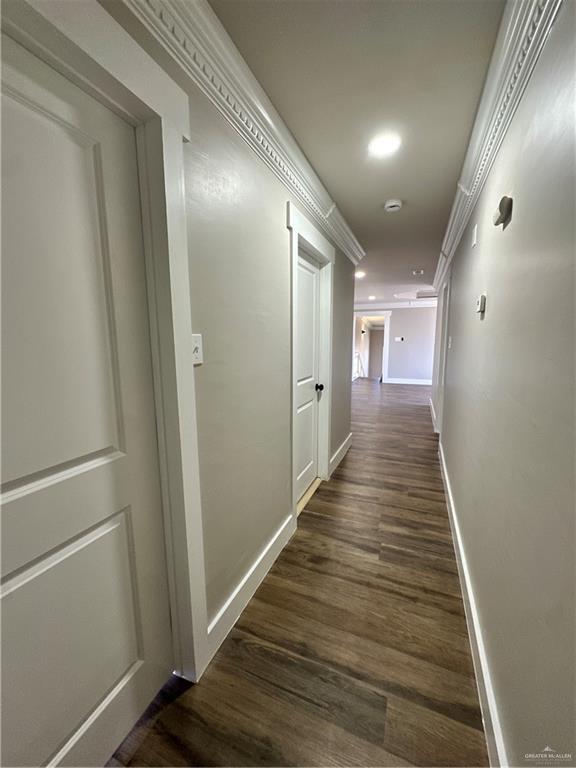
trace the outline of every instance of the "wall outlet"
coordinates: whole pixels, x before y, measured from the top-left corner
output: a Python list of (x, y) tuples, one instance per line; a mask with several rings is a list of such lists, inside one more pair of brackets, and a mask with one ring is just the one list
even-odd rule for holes
[(478, 225), (476, 224), (475, 224), (472, 231), (472, 238), (471, 247), (475, 247), (477, 244)]
[(197, 365), (203, 363), (203, 342), (201, 334), (192, 334), (192, 356), (193, 364)]

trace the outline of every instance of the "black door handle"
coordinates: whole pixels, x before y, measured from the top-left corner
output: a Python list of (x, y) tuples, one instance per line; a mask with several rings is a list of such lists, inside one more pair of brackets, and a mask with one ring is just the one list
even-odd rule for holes
[(320, 392), (324, 390), (324, 385), (322, 384), (318, 384), (318, 382), (315, 386), (315, 390), (318, 392), (319, 390)]

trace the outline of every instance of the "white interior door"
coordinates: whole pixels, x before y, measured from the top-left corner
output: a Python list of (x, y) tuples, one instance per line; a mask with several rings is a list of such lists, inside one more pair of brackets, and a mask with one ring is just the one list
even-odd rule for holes
[(295, 342), (296, 411), (295, 420), (296, 494), (299, 500), (318, 475), (318, 406), (320, 393), (315, 386), (323, 384), (318, 380), (319, 370), (319, 265), (300, 252), (297, 267)]
[(152, 372), (134, 128), (8, 37), (3, 36), (2, 107), (2, 636), (2, 764), (36, 766), (54, 762), (72, 765), (103, 764), (172, 671), (172, 646), (160, 492)]

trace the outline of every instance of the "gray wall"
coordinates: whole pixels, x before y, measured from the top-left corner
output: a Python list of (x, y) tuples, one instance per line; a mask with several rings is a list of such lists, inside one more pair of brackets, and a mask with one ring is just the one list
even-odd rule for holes
[(371, 329), (370, 334), (370, 343), (369, 366), (368, 377), (378, 379), (382, 374), (383, 349), (384, 337), (384, 329)]
[(438, 296), (434, 349), (432, 394), (431, 398), (433, 405), (436, 431), (439, 431), (442, 420), (444, 395), (444, 383), (447, 337), (449, 310), (450, 279), (447, 279)]
[[(388, 368), (388, 378), (420, 379), (431, 380), (432, 378), (436, 309), (435, 307), (422, 307), (424, 308), (394, 309), (391, 314), (390, 321), (389, 355)], [(395, 342), (395, 337), (405, 337), (404, 342)]]
[[(211, 621), (291, 509), (291, 312), (289, 231), (286, 226), (286, 203), (290, 200), (299, 206), (284, 186), (122, 3), (100, 0), (107, 9), (189, 95), (192, 131), (191, 142), (184, 145), (193, 331), (203, 333), (205, 363), (195, 369), (208, 614)], [(331, 450), (335, 451), (350, 432), (350, 410), (354, 265), (337, 249), (334, 273), (333, 319), (333, 391)]]
[(203, 334), (205, 363), (196, 370), (199, 453), (209, 618), (214, 616), (288, 513), (291, 503), (290, 269), (289, 232), (286, 227), (286, 190), (201, 94), (191, 91), (192, 139), (185, 147), (186, 185), (191, 273), (193, 329)]
[[(442, 441), (511, 766), (526, 765), (524, 754), (547, 746), (576, 756), (575, 729), (575, 509), (574, 480), (575, 458), (574, 310), (575, 232), (574, 2), (563, 5), (453, 261), (449, 324), (452, 348), (448, 351)], [(513, 219), (506, 229), (493, 227), (491, 216), (503, 194), (514, 197)], [(474, 313), (476, 296), (484, 291), (488, 295), (484, 320)], [(478, 246), (471, 248), (472, 226), (478, 224)]]
[(351, 261), (341, 252), (337, 250), (334, 272), (333, 302), (332, 387), (331, 448), (331, 455), (337, 450), (350, 434), (351, 412), (351, 368), (353, 348), (354, 278), (355, 268)]
[[(203, 333), (205, 362), (196, 369), (199, 452), (209, 618), (215, 615), (288, 513), (291, 505), (291, 401), (290, 369), (291, 317), (289, 231), (286, 226), (286, 204), (290, 194), (202, 95), (190, 89), (193, 138), (185, 148), (187, 209), (188, 213), (193, 324), (195, 331)], [(337, 252), (334, 274), (333, 317), (333, 351), (331, 452), (335, 451), (350, 433), (350, 412), (354, 266), (344, 254)]]

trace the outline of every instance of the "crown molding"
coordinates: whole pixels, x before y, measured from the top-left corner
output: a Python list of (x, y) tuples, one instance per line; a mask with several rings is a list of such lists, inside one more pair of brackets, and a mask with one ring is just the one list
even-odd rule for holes
[(453, 258), (515, 112), (520, 102), (563, 0), (508, 0), (504, 13), (462, 170), (440, 254), (433, 284), (436, 290), (440, 289), (445, 281)]
[(354, 315), (376, 315), (380, 314), (384, 311), (396, 309), (413, 309), (437, 307), (438, 298), (430, 298), (428, 299), (421, 299), (390, 302), (372, 302), (368, 303), (359, 302), (354, 305)]
[(303, 208), (356, 266), (366, 254), (285, 124), (206, 0), (121, 0), (124, 4), (141, 22), (249, 145), (285, 185)]

